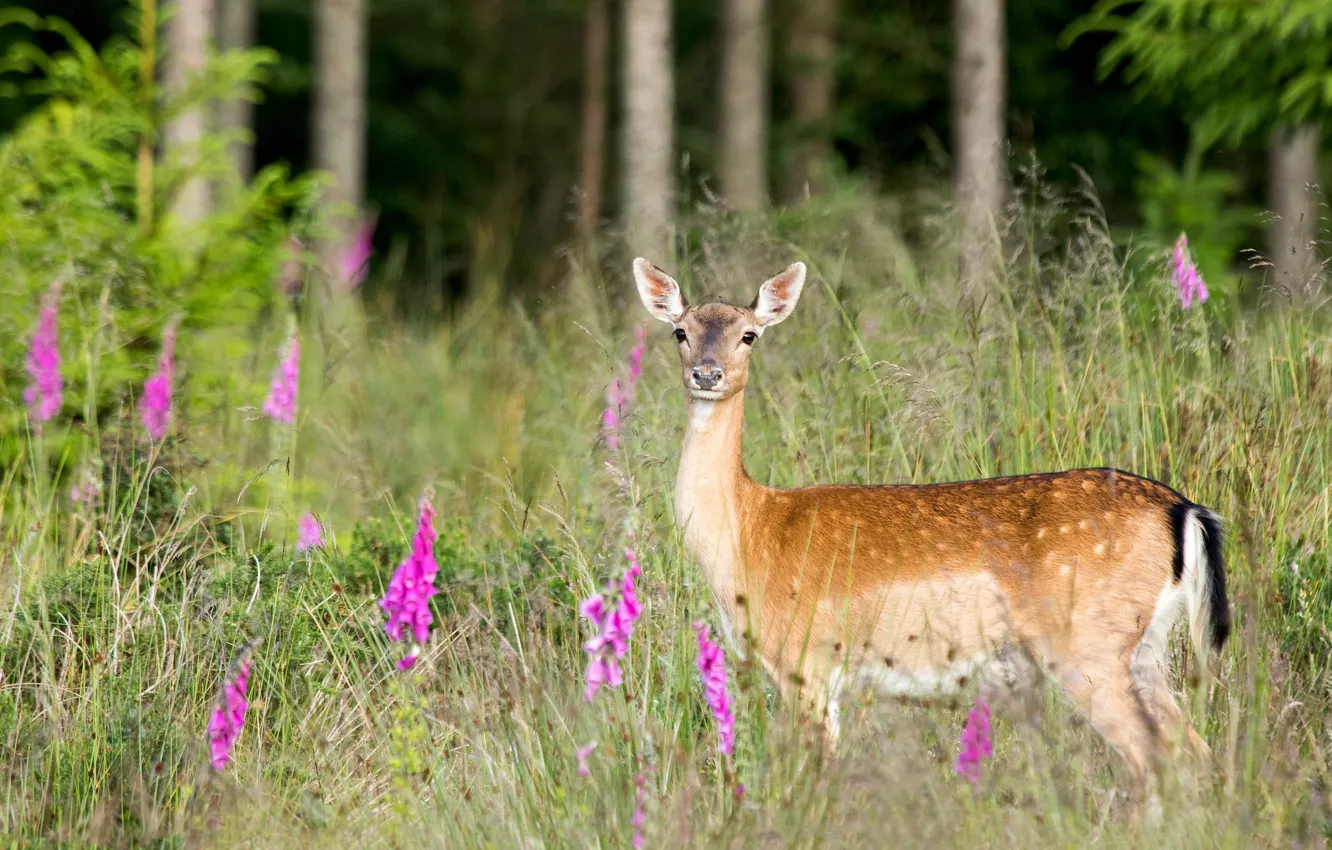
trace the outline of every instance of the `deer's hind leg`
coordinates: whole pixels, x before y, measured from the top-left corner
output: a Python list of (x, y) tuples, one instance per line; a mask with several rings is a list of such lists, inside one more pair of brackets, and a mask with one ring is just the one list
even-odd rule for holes
[(1057, 675), (1064, 690), (1100, 735), (1124, 760), (1133, 777), (1135, 809), (1133, 813), (1136, 820), (1138, 805), (1145, 803), (1150, 818), (1158, 821), (1161, 815), (1160, 801), (1157, 792), (1156, 772), (1162, 752), (1160, 725), (1142, 702), (1127, 663), (1119, 658), (1103, 663), (1058, 665)]
[(1165, 745), (1172, 750), (1182, 745), (1198, 763), (1203, 764), (1210, 760), (1210, 748), (1189, 722), (1172, 695), (1166, 671), (1164, 653), (1157, 647), (1145, 640), (1135, 652), (1130, 667), (1130, 671), (1138, 697), (1160, 727)]
[(820, 743), (828, 756), (835, 754), (840, 738), (841, 725), (840, 692), (843, 677), (840, 669), (834, 669), (826, 677), (808, 655), (792, 658), (784, 665), (763, 659), (763, 665), (777, 689), (783, 706), (792, 713), (794, 719), (817, 726), (820, 732)]

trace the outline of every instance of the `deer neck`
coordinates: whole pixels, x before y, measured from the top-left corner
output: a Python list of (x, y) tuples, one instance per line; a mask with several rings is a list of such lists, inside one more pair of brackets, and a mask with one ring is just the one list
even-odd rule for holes
[(741, 535), (747, 501), (757, 487), (744, 470), (742, 458), (743, 390), (725, 399), (712, 401), (690, 397), (687, 409), (688, 417), (675, 490), (676, 521), (689, 551), (700, 563), (713, 589), (726, 620), (733, 620), (737, 594), (742, 590), (740, 579)]

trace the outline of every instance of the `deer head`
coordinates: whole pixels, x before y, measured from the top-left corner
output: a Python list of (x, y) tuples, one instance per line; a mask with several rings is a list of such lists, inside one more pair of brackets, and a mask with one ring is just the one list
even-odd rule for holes
[(806, 266), (798, 261), (762, 284), (753, 302), (746, 308), (717, 302), (690, 307), (675, 280), (642, 257), (633, 262), (634, 274), (640, 296), (648, 312), (656, 318), (673, 325), (680, 352), (683, 384), (694, 399), (717, 400), (727, 398), (744, 389), (747, 383), (749, 356), (754, 344), (767, 328), (782, 321), (792, 313), (801, 293), (806, 273)]

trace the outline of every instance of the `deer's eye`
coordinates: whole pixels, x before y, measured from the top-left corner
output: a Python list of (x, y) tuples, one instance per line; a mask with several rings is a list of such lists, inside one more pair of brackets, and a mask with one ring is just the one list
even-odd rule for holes
[(746, 345), (752, 345), (757, 338), (755, 332), (745, 332), (741, 338), (741, 342)]
[(676, 328), (674, 332), (675, 338), (680, 342), (686, 342), (686, 332), (680, 328)]

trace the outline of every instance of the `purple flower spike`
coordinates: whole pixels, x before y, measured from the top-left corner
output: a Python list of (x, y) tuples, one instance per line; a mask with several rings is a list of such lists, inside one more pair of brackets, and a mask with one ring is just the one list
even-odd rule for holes
[(247, 657), (241, 662), (233, 679), (225, 684), (223, 691), (208, 724), (211, 764), (216, 771), (221, 772), (232, 760), (232, 749), (243, 728), (249, 704), (246, 698), (247, 685), (253, 661)]
[(624, 402), (618, 379), (613, 379), (607, 387), (606, 396), (607, 405), (603, 412), (602, 421), (602, 426), (607, 445), (611, 449), (617, 449), (619, 445), (620, 419), (620, 410)]
[(299, 381), (300, 346), (298, 337), (293, 334), (288, 341), (285, 356), (280, 359), (273, 372), (269, 394), (263, 406), (263, 412), (278, 422), (290, 425), (294, 424), (296, 416), (296, 404)]
[(321, 524), (312, 513), (307, 512), (300, 519), (298, 525), (298, 539), (295, 549), (297, 553), (313, 548), (323, 547), (323, 536)]
[(642, 376), (646, 331), (645, 327), (641, 326), (635, 329), (636, 344), (630, 351), (628, 375), (627, 380), (614, 379), (608, 384), (606, 395), (607, 405), (603, 412), (602, 421), (602, 429), (609, 449), (617, 449), (619, 445), (619, 435), (625, 409), (632, 403), (637, 383)]
[(645, 343), (646, 331), (645, 327), (641, 325), (635, 329), (636, 344), (630, 353), (629, 362), (629, 388), (630, 396), (643, 373), (643, 360), (645, 352)]
[(176, 332), (175, 325), (169, 325), (163, 334), (163, 342), (156, 372), (145, 383), (143, 393), (143, 404), (141, 414), (144, 426), (152, 439), (159, 440), (166, 434), (172, 414), (172, 407), (174, 372), (174, 351)]
[(732, 702), (727, 689), (727, 678), (724, 653), (720, 646), (710, 640), (709, 627), (702, 623), (695, 623), (694, 628), (698, 635), (699, 650), (697, 663), (704, 685), (706, 700), (718, 724), (719, 750), (726, 755), (732, 755), (735, 739), (735, 721), (732, 709)]
[(960, 751), (954, 768), (961, 777), (974, 784), (979, 782), (982, 761), (993, 755), (991, 716), (990, 705), (979, 696), (968, 717), (960, 738)]
[(604, 593), (591, 596), (580, 605), (580, 611), (592, 624), (597, 633), (585, 644), (585, 651), (591, 656), (586, 673), (585, 699), (590, 702), (602, 685), (615, 690), (622, 682), (622, 672), (618, 662), (628, 653), (628, 643), (643, 608), (636, 596), (636, 579), (643, 572), (633, 550), (626, 550), (625, 556), (630, 565), (618, 582), (612, 582)]
[(590, 779), (591, 775), (587, 761), (596, 746), (596, 742), (594, 741), (576, 750), (577, 770), (578, 775), (584, 779)]
[(339, 259), (339, 272), (341, 279), (348, 289), (355, 289), (363, 282), (368, 271), (369, 260), (373, 253), (373, 237), (376, 227), (376, 219), (370, 218), (359, 225), (356, 233), (352, 240), (344, 249)]
[(72, 485), (70, 492), (70, 501), (76, 504), (83, 504), (91, 508), (97, 506), (100, 498), (100, 484), (90, 475), (84, 474), (84, 483)]
[[(419, 645), (427, 640), (432, 619), (429, 598), (439, 592), (433, 584), (439, 569), (432, 550), (437, 536), (433, 526), (434, 510), (427, 498), (420, 502), (419, 519), (411, 553), (395, 572), (380, 603), (390, 617), (384, 628), (390, 638), (396, 641), (413, 639)], [(414, 647), (407, 657), (399, 662), (400, 669), (409, 669), (415, 662), (419, 649)], [(410, 630), (410, 634), (404, 634), (404, 626)]]
[(31, 381), (24, 394), (24, 401), (30, 407), (32, 417), (39, 426), (52, 418), (59, 412), (62, 405), (63, 378), (60, 372), (61, 358), (58, 346), (58, 314), (59, 284), (53, 286), (45, 298), (40, 312), (37, 326), (32, 336), (26, 365)]
[(1191, 308), (1195, 300), (1200, 305), (1208, 300), (1209, 293), (1202, 277), (1196, 265), (1192, 260), (1186, 235), (1182, 233), (1173, 247), (1172, 279), (1182, 307), (1187, 310)]
[(631, 845), (635, 850), (641, 850), (644, 844), (643, 827), (645, 823), (645, 817), (643, 805), (646, 795), (646, 776), (640, 772), (635, 778), (634, 782), (636, 787), (635, 806), (630, 823), (634, 830)]

